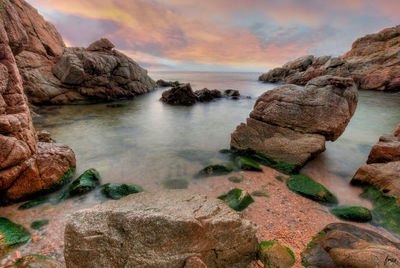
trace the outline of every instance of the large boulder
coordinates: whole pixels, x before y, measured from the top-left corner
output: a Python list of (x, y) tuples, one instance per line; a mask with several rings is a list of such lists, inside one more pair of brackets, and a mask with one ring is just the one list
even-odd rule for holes
[(330, 76), (322, 76), (308, 82), (305, 88), (293, 85), (283, 85), (266, 92), (258, 98), (246, 124), (240, 124), (231, 136), (231, 146), (240, 149), (251, 149), (270, 157), (300, 166), (304, 165), (308, 160), (325, 150), (325, 140), (334, 141), (342, 134), (355, 111), (358, 99), (357, 87), (352, 79)]
[(281, 67), (273, 69), (259, 77), (259, 80), (272, 83), (281, 82), (303, 85), (315, 77), (326, 75), (332, 75), (346, 77), (352, 77), (362, 89), (389, 90), (400, 90), (400, 52), (398, 44), (400, 41), (400, 26), (389, 28), (375, 34), (371, 34), (359, 39), (354, 42), (350, 51), (341, 57), (333, 58), (326, 56), (316, 58), (310, 55), (302, 57), (287, 63)]
[[(7, 11), (2, 16), (0, 20), (0, 147), (0, 202), (16, 201), (46, 189), (60, 182), (75, 166), (75, 157), (73, 151), (69, 148), (59, 144), (43, 145), (37, 142), (37, 136), (33, 126), (20, 74), (18, 70), (14, 55), (22, 51), (25, 45), (31, 45), (32, 51), (54, 53), (61, 52), (49, 40), (58, 36), (51, 32), (53, 28), (46, 24), (37, 23), (37, 33), (43, 33), (42, 37), (34, 39), (28, 39), (29, 33), (34, 32), (30, 20), (21, 20), (20, 16), (26, 7), (33, 20), (38, 14), (29, 9), (29, 5), (20, 0), (12, 1), (6, 0), (2, 2)], [(23, 31), (23, 24), (27, 26)]]
[(258, 247), (255, 231), (250, 222), (246, 220), (239, 214), (228, 207), (223, 201), (196, 194), (183, 190), (175, 190), (150, 193), (140, 193), (127, 196), (117, 201), (110, 201), (94, 207), (76, 212), (68, 219), (65, 231), (65, 258), (67, 267), (182, 267), (190, 262), (196, 257), (208, 267), (244, 267), (256, 258)]
[(171, 105), (180, 105), (189, 106), (195, 104), (196, 102), (197, 97), (196, 96), (192, 90), (191, 86), (188, 82), (187, 84), (181, 84), (163, 92), (162, 94), (161, 101)]
[[(155, 89), (156, 84), (138, 64), (124, 54), (113, 49), (114, 45), (108, 40), (104, 38), (94, 42), (86, 48), (66, 48), (62, 38), (53, 25), (46, 21), (33, 7), (23, 0), (4, 0), (3, 4), (7, 12), (3, 12), (1, 19), (3, 24), (7, 26), (9, 35), (8, 39), (23, 81), (23, 86), (30, 102), (36, 104), (63, 104), (80, 100), (92, 99), (101, 100), (107, 100), (115, 98), (129, 98)], [(114, 66), (113, 70), (109, 68), (110, 61)]]
[(400, 244), (392, 241), (374, 232), (360, 228), (350, 224), (342, 223), (332, 223), (327, 226), (317, 235), (313, 239), (302, 254), (302, 262), (305, 267), (323, 267), (327, 268), (342, 267), (365, 268), (385, 267), (392, 268), (400, 266)]

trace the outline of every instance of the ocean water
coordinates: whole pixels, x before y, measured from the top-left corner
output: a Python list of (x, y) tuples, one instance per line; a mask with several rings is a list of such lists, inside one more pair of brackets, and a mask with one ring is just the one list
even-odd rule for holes
[[(166, 181), (173, 179), (181, 179), (191, 183), (194, 175), (207, 164), (228, 161), (218, 150), (229, 147), (230, 135), (241, 122), (245, 122), (258, 96), (264, 92), (273, 89), (277, 85), (257, 81), (259, 73), (201, 72), (149, 72), (152, 79), (176, 80), (183, 82), (190, 82), (194, 90), (206, 87), (210, 89), (238, 89), (244, 97), (237, 100), (224, 98), (208, 103), (199, 103), (190, 107), (170, 106), (159, 101), (162, 93), (167, 88), (160, 88), (150, 93), (131, 100), (114, 102), (119, 107), (110, 107), (110, 103), (101, 104), (40, 107), (38, 112), (42, 116), (35, 119), (36, 129), (47, 129), (58, 142), (69, 145), (76, 152), (77, 162), (77, 174), (93, 167), (100, 171), (103, 183), (111, 182), (132, 183), (149, 190), (163, 187)], [(359, 91), (359, 102), (356, 112), (343, 135), (336, 142), (327, 142), (327, 150), (306, 166), (302, 172), (310, 175), (330, 188), (333, 192), (348, 197), (342, 198), (343, 202), (353, 202), (358, 193), (347, 184), (358, 168), (365, 163), (370, 149), (382, 133), (392, 133), (400, 120), (400, 93), (392, 93), (372, 91)]]

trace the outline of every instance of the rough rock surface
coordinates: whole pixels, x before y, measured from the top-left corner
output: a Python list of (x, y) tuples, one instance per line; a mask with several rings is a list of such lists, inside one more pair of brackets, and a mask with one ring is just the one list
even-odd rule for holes
[(353, 225), (344, 223), (332, 223), (325, 227), (317, 239), (316, 238), (302, 254), (302, 261), (305, 267), (324, 267), (328, 268), (333, 267), (372, 268), (379, 267), (400, 267), (400, 244), (393, 242), (386, 238), (372, 231), (362, 229)]
[(353, 183), (357, 182), (372, 184), (386, 194), (400, 199), (400, 124), (393, 134), (384, 134), (380, 137), (378, 142), (371, 150), (367, 161), (367, 165), (361, 166), (357, 171), (352, 180)]
[(203, 89), (199, 90), (196, 90), (194, 93), (196, 97), (196, 100), (200, 102), (207, 102), (211, 101), (216, 98), (221, 98), (222, 96), (222, 92), (216, 89), (210, 90), (206, 88)]
[(275, 159), (301, 166), (317, 154), (325, 150), (325, 140), (334, 141), (342, 134), (355, 111), (358, 99), (357, 88), (351, 78), (344, 78), (329, 76), (321, 76), (310, 81), (304, 88), (293, 85), (283, 85), (266, 92), (258, 98), (246, 124), (240, 124), (231, 136), (231, 146), (240, 149), (252, 149)]
[(196, 103), (196, 96), (192, 90), (191, 86), (188, 82), (187, 84), (181, 84), (163, 92), (162, 94), (161, 101), (173, 105), (183, 105), (188, 106), (192, 105)]
[(256, 256), (258, 244), (252, 225), (239, 214), (231, 209), (223, 202), (216, 199), (212, 199), (183, 190), (175, 190), (150, 193), (140, 193), (128, 196), (116, 201), (109, 201), (100, 205), (74, 213), (68, 220), (65, 231), (65, 258), (67, 267), (183, 267), (193, 257), (199, 257), (209, 268), (218, 267), (246, 267)]
[[(39, 44), (39, 39), (29, 39), (26, 30), (35, 31), (30, 28), (23, 29), (18, 12), (24, 12), (24, 8), (29, 5), (24, 2), (3, 0), (4, 9), (0, 23), (0, 197), (0, 202), (14, 201), (44, 189), (60, 179), (65, 172), (75, 165), (75, 155), (68, 147), (57, 144), (42, 145), (37, 143), (37, 136), (33, 126), (30, 113), (23, 90), (22, 81), (16, 63), (14, 55), (23, 50), (23, 44), (31, 45), (32, 50), (42, 48), (46, 51), (44, 47), (47, 39), (43, 39)], [(40, 24), (40, 28), (36, 29), (36, 34), (42, 38), (50, 38), (52, 27), (47, 24)], [(57, 49), (48, 44), (47, 50), (56, 53)], [(25, 19), (24, 23), (28, 23)]]
[(91, 44), (87, 49), (81, 48), (65, 48), (62, 38), (53, 25), (44, 20), (33, 7), (23, 0), (5, 0), (1, 19), (9, 35), (9, 43), (13, 53), (23, 81), (23, 86), (30, 102), (36, 104), (50, 103), (59, 104), (88, 99), (96, 99), (105, 100), (113, 98), (126, 98), (153, 90), (156, 86), (155, 82), (148, 77), (147, 72), (125, 55), (113, 49), (114, 45), (108, 39), (101, 39)]
[(346, 77), (352, 77), (361, 89), (390, 90), (400, 90), (400, 26), (393, 27), (385, 29), (378, 33), (368, 35), (359, 39), (354, 42), (350, 51), (343, 56), (333, 58), (328, 56), (316, 57), (310, 55), (302, 57), (287, 63), (281, 67), (273, 69), (259, 77), (260, 81), (275, 83), (281, 81), (294, 84), (304, 85), (310, 80), (318, 76), (326, 75), (330, 75)]
[(16, 261), (14, 265), (7, 266), (7, 268), (63, 268), (62, 264), (48, 257), (39, 255), (29, 255), (21, 258)]

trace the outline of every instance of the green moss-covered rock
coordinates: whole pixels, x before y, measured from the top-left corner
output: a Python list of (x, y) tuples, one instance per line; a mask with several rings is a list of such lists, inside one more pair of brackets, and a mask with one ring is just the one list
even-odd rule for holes
[(162, 183), (161, 184), (163, 188), (168, 189), (184, 189), (188, 188), (189, 182), (185, 179), (169, 179), (162, 181)]
[(395, 233), (400, 234), (400, 201), (393, 197), (387, 196), (381, 191), (375, 187), (369, 185), (361, 195), (361, 197), (370, 200), (373, 204), (372, 214), (374, 223), (382, 226), (388, 230)]
[(68, 171), (64, 173), (64, 174), (58, 181), (54, 183), (43, 191), (43, 193), (46, 193), (53, 192), (60, 189), (61, 188), (65, 185), (69, 183), (72, 179), (74, 175), (76, 168), (77, 167), (71, 167)]
[(231, 166), (227, 165), (220, 164), (216, 164), (214, 165), (210, 165), (201, 170), (198, 174), (197, 177), (218, 176), (223, 175), (225, 175), (233, 171), (233, 169)]
[(234, 176), (230, 177), (229, 176), (228, 180), (234, 183), (241, 183), (243, 181), (243, 177), (239, 177)]
[(278, 181), (283, 182), (284, 180), (282, 176), (277, 176), (275, 177)]
[(251, 193), (252, 196), (263, 197), (268, 197), (270, 196), (267, 191), (263, 190), (257, 190)]
[(32, 222), (30, 227), (35, 230), (38, 230), (45, 226), (49, 224), (49, 221), (47, 220), (40, 220)]
[(277, 268), (283, 268), (292, 267), (295, 263), (295, 258), (294, 254), (291, 249), (276, 242), (270, 241), (264, 241), (260, 243), (259, 253), (259, 257), (260, 261), (264, 264), (264, 267)]
[(340, 207), (332, 209), (331, 210), (332, 214), (344, 220), (350, 221), (361, 222), (367, 222), (371, 220), (372, 220), (372, 216), (370, 210), (364, 207), (356, 206), (351, 206), (349, 207)]
[(102, 190), (101, 191), (104, 196), (111, 199), (118, 200), (128, 195), (137, 193), (142, 192), (144, 190), (140, 187), (135, 185), (125, 184), (111, 183), (107, 183), (102, 186)]
[(49, 198), (47, 197), (41, 197), (27, 202), (18, 207), (19, 210), (24, 210), (29, 209), (33, 207), (40, 206), (38, 205), (44, 204), (50, 202)]
[(72, 182), (72, 184), (68, 187), (67, 192), (67, 196), (71, 197), (84, 194), (91, 191), (95, 188), (100, 184), (100, 176), (98, 171), (94, 169), (90, 169), (85, 171), (85, 172)]
[(324, 186), (308, 177), (309, 176), (302, 175), (294, 175), (289, 178), (286, 182), (289, 189), (293, 191), (302, 195), (303, 196), (316, 201), (324, 203), (337, 204), (338, 202), (337, 198), (327, 189)]
[(0, 257), (7, 255), (10, 251), (26, 243), (30, 240), (31, 236), (29, 232), (22, 226), (14, 223), (7, 219), (1, 217), (0, 220)]
[(237, 166), (238, 167), (243, 170), (254, 171), (263, 171), (259, 164), (251, 159), (243, 156), (239, 156), (235, 158), (235, 163)]
[(254, 200), (248, 192), (237, 188), (231, 190), (226, 194), (219, 196), (218, 199), (222, 200), (228, 204), (231, 208), (237, 211), (241, 211), (248, 207), (250, 204), (254, 202)]
[(10, 268), (62, 268), (63, 266), (62, 264), (46, 256), (35, 254), (30, 254), (19, 259), (12, 265), (7, 267)]

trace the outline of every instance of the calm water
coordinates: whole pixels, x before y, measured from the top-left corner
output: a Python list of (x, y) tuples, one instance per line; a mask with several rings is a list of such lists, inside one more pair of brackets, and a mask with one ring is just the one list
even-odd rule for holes
[[(190, 182), (194, 174), (207, 164), (225, 161), (224, 156), (218, 153), (220, 149), (229, 147), (230, 134), (240, 122), (244, 122), (259, 95), (277, 85), (261, 83), (257, 81), (258, 73), (186, 72), (154, 72), (149, 74), (155, 79), (176, 80), (183, 82), (190, 82), (194, 90), (206, 87), (210, 89), (225, 89), (232, 88), (240, 90), (242, 95), (251, 97), (238, 100), (222, 99), (209, 103), (202, 103), (189, 107), (179, 107), (162, 104), (159, 99), (164, 88), (142, 96), (130, 101), (120, 101), (121, 107), (112, 108), (107, 104), (81, 105), (82, 106), (41, 107), (38, 112), (43, 117), (35, 119), (37, 129), (48, 129), (57, 141), (69, 145), (76, 152), (78, 174), (91, 166), (101, 171), (103, 182), (120, 182), (137, 184), (147, 189), (159, 188), (165, 180), (179, 178)], [(327, 143), (327, 151), (306, 166), (303, 171), (323, 183), (340, 196), (343, 203), (352, 202), (355, 195), (347, 184), (357, 169), (364, 164), (370, 149), (382, 133), (392, 133), (400, 120), (400, 93), (387, 93), (368, 91), (360, 91), (359, 104), (356, 112), (345, 132), (335, 143)]]

